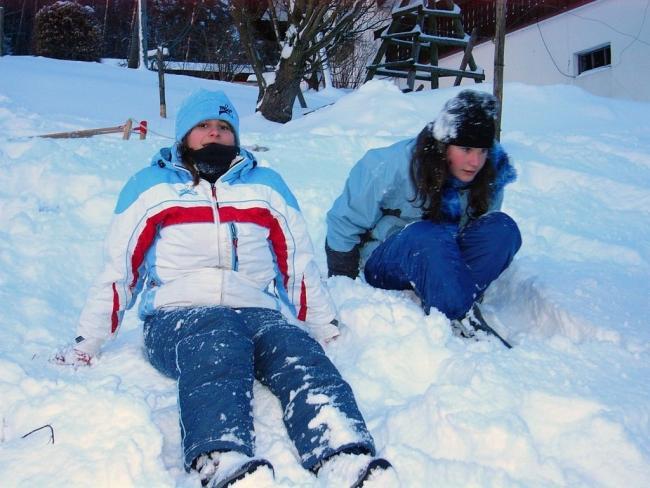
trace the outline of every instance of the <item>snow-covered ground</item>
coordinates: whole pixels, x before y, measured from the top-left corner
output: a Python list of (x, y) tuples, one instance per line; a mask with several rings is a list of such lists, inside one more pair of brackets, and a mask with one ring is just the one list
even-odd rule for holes
[[(520, 225), (525, 243), (510, 269), (489, 291), (484, 307), (488, 318), (516, 346), (508, 351), (495, 342), (468, 343), (452, 336), (447, 319), (436, 311), (425, 317), (412, 294), (373, 289), (361, 281), (335, 277), (328, 282), (345, 327), (341, 337), (326, 350), (352, 386), (381, 454), (393, 462), (405, 487), (527, 486), (650, 487), (650, 198), (650, 104), (599, 98), (571, 86), (535, 86), (506, 84), (502, 140), (519, 172), (519, 180), (508, 188), (504, 208)], [(135, 311), (128, 313), (119, 337), (108, 346), (95, 367), (76, 371), (50, 364), (47, 358), (72, 338), (89, 283), (100, 267), (103, 238), (118, 191), (131, 174), (146, 164), (158, 147), (169, 144), (178, 103), (196, 87), (221, 88), (228, 93), (242, 116), (242, 143), (269, 147), (257, 156), (280, 171), (293, 188), (307, 218), (323, 271), (324, 216), (356, 160), (367, 150), (414, 135), (458, 89), (402, 94), (387, 82), (373, 82), (350, 94), (332, 90), (306, 96), (311, 108), (334, 103), (280, 127), (255, 115), (256, 88), (170, 75), (166, 78), (169, 120), (159, 119), (156, 74), (107, 65), (4, 56), (0, 67), (0, 486), (193, 487), (199, 481), (182, 470), (174, 382), (159, 375), (143, 358), (141, 331)], [(255, 385), (257, 451), (275, 464), (278, 486), (317, 486), (317, 479), (300, 468), (281, 422), (279, 403), (263, 386)], [(117, 125), (129, 117), (148, 120), (152, 132), (145, 141), (110, 135), (84, 139), (45, 139), (28, 137), (49, 132)], [(24, 438), (25, 434), (48, 423), (55, 433), (52, 444), (48, 427)]]

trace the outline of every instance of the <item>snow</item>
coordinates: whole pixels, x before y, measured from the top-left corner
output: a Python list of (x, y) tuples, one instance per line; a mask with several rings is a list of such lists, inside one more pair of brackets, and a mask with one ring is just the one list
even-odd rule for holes
[[(467, 342), (452, 336), (447, 319), (435, 311), (425, 317), (413, 293), (373, 289), (361, 281), (338, 277), (327, 280), (343, 324), (342, 334), (325, 349), (353, 389), (380, 452), (394, 464), (404, 486), (650, 487), (650, 159), (649, 104), (596, 97), (575, 87), (510, 84), (505, 87), (502, 141), (518, 170), (519, 180), (507, 188), (504, 208), (521, 226), (524, 244), (510, 269), (491, 287), (484, 303), (485, 316), (515, 347), (509, 351), (495, 341)], [(182, 98), (199, 87), (224, 89), (240, 112), (242, 143), (270, 148), (258, 157), (281, 172), (297, 195), (315, 244), (319, 264), (324, 271), (325, 212), (341, 190), (349, 169), (366, 150), (415, 135), (460, 88), (403, 94), (388, 82), (374, 81), (353, 92), (306, 93), (311, 112), (283, 126), (269, 122), (254, 113), (257, 88), (178, 76), (166, 76), (169, 120), (159, 119), (157, 73), (98, 64), (25, 57), (0, 57), (0, 166), (3, 174), (0, 196), (0, 473), (3, 486), (198, 486), (198, 477), (183, 472), (175, 382), (158, 374), (144, 359), (140, 326), (135, 309), (127, 313), (120, 333), (92, 368), (75, 370), (49, 364), (48, 358), (71, 338), (90, 282), (101, 266), (102, 240), (120, 187), (173, 135), (173, 117)], [(261, 384), (255, 384), (253, 402), (257, 434), (257, 453), (274, 463), (277, 486), (315, 486), (318, 480), (300, 467), (281, 420), (280, 404)], [(149, 120), (149, 138), (122, 141), (118, 134), (69, 140), (30, 138), (35, 134), (117, 125), (129, 117)], [(23, 438), (25, 434), (48, 423), (55, 432), (52, 444), (48, 427)]]
[(287, 59), (291, 57), (294, 45), (297, 40), (298, 32), (297, 28), (294, 24), (290, 24), (287, 29), (285, 36), (286, 41), (283, 44), (280, 57), (283, 59)]

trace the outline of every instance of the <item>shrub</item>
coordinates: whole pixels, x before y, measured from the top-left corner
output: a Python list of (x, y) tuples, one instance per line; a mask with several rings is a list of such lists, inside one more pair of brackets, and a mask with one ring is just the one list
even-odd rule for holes
[(101, 32), (92, 7), (84, 6), (72, 1), (58, 1), (52, 5), (41, 8), (36, 15), (34, 31), (34, 50), (36, 55), (60, 59), (88, 61), (99, 61), (101, 49)]

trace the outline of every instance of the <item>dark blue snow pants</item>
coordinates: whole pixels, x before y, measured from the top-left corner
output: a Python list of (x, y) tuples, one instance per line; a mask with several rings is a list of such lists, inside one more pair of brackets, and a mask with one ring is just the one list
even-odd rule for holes
[(185, 466), (189, 470), (194, 459), (202, 453), (233, 450), (249, 456), (254, 456), (254, 432), (252, 412), (253, 380), (257, 379), (279, 398), (287, 431), (297, 450), (303, 467), (311, 470), (322, 460), (342, 450), (353, 450), (375, 454), (374, 445), (350, 388), (315, 340), (300, 328), (289, 324), (279, 312), (262, 308), (244, 308), (209, 307), (158, 312), (144, 321), (144, 339), (148, 359), (154, 367), (164, 374), (178, 380), (180, 420)]
[(504, 213), (494, 212), (485, 215), (469, 223), (459, 233), (457, 225), (422, 221), (409, 225), (383, 242), (371, 255), (365, 266), (365, 277), (367, 282), (374, 287), (397, 290), (413, 289), (422, 300), (425, 313), (433, 306), (451, 319), (462, 318), (488, 286), (508, 267), (521, 245), (521, 234), (514, 220)]

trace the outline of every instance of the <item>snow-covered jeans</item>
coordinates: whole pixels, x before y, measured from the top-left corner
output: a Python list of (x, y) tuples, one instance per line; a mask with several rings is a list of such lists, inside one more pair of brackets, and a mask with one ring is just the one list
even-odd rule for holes
[(157, 312), (144, 321), (144, 338), (147, 356), (152, 365), (162, 373), (178, 380), (180, 421), (185, 467), (189, 471), (194, 460), (203, 453), (234, 450), (250, 456), (254, 456), (254, 432), (252, 411), (253, 381), (255, 377), (280, 399), (287, 431), (297, 450), (304, 469), (314, 469), (324, 459), (340, 451), (375, 453), (374, 444), (357, 406), (351, 389), (325, 354), (321, 346), (303, 330), (288, 323), (279, 311), (261, 308), (245, 308), (207, 307)]
[(422, 300), (425, 313), (429, 313), (432, 306), (451, 319), (462, 318), (490, 284), (508, 267), (521, 245), (521, 234), (514, 220), (503, 212), (492, 212), (469, 223), (459, 232), (458, 225), (421, 221), (411, 224), (389, 238), (374, 250), (364, 268), (366, 281), (371, 285), (379, 288), (396, 290), (413, 289)]

